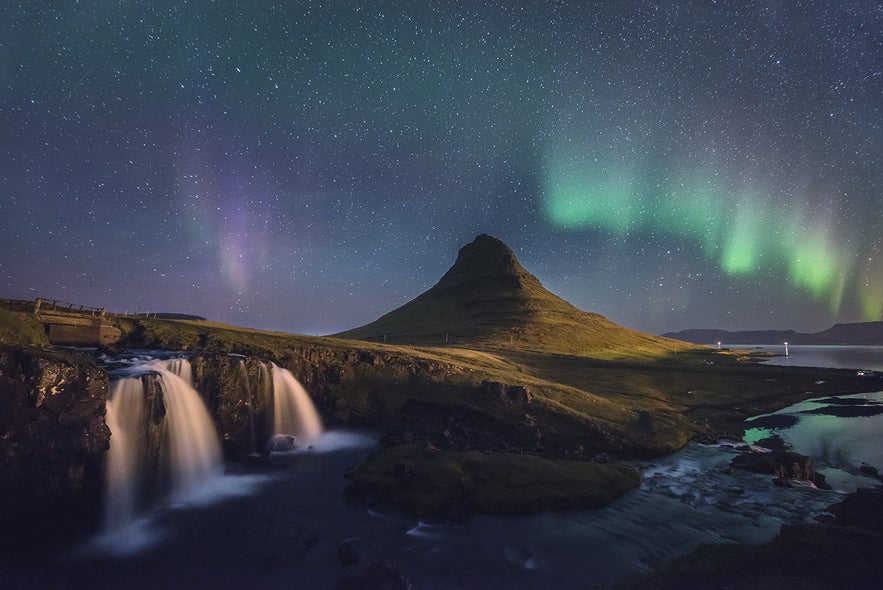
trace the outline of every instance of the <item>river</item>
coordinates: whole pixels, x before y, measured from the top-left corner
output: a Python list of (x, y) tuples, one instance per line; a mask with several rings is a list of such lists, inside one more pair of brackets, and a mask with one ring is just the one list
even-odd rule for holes
[[(198, 586), (220, 588), (332, 588), (344, 576), (360, 573), (371, 561), (388, 560), (398, 565), (416, 588), (423, 590), (457, 588), (589, 588), (635, 573), (650, 571), (707, 542), (758, 543), (774, 537), (781, 525), (811, 521), (847, 492), (879, 483), (858, 471), (863, 463), (883, 471), (883, 415), (875, 411), (883, 405), (883, 392), (848, 397), (848, 402), (805, 402), (777, 412), (794, 416), (790, 428), (749, 430), (745, 438), (752, 442), (775, 434), (799, 452), (812, 456), (835, 490), (775, 487), (768, 477), (728, 469), (739, 443), (712, 445), (690, 444), (679, 453), (658, 460), (640, 462), (642, 485), (605, 509), (549, 513), (517, 518), (477, 515), (460, 524), (430, 524), (416, 521), (394, 510), (370, 510), (344, 501), (345, 472), (372, 451), (377, 442), (367, 433), (327, 432), (312, 450), (293, 454), (287, 466), (263, 473), (238, 473), (235, 465), (203, 497), (156, 509), (121, 536), (100, 539), (67, 554), (53, 569), (17, 573), (22, 579), (43, 580), (47, 586), (158, 588)], [(826, 350), (791, 346), (788, 357), (776, 357), (770, 363), (809, 364), (883, 370), (883, 347)], [(343, 566), (337, 554), (345, 541), (360, 559), (355, 565)], [(867, 407), (860, 417), (837, 409)]]

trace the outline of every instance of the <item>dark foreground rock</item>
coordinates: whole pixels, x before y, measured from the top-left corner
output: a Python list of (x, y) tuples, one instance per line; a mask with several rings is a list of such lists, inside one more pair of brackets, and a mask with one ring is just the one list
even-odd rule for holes
[(0, 547), (7, 557), (35, 545), (48, 549), (62, 544), (71, 537), (94, 528), (98, 524), (101, 492), (101, 471), (104, 452), (109, 446), (110, 432), (104, 421), (108, 383), (106, 374), (95, 366), (64, 353), (47, 351), (37, 348), (4, 348), (0, 349), (0, 523)]
[(639, 578), (631, 579), (615, 586), (616, 590), (680, 590), (722, 588), (733, 590), (777, 590), (783, 588), (798, 588), (809, 590), (844, 588), (860, 589), (881, 587), (880, 558), (883, 553), (883, 488), (859, 490), (831, 508), (836, 518), (830, 523), (783, 527), (781, 533), (768, 543), (760, 545), (705, 545), (691, 554), (672, 563), (667, 569)]
[(335, 590), (412, 590), (413, 586), (399, 567), (388, 561), (372, 563), (361, 575), (345, 577), (335, 586)]

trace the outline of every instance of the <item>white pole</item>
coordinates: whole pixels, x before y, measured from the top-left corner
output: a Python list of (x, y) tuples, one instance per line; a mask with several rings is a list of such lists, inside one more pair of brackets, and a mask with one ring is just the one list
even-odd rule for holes
[(789, 356), (788, 342), (786, 342), (784, 343), (785, 349), (785, 356)]

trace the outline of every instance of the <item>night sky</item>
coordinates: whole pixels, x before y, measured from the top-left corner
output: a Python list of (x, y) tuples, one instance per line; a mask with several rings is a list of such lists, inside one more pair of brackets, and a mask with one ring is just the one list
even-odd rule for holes
[(579, 307), (633, 328), (655, 333), (690, 328), (821, 330), (836, 322), (883, 320), (883, 49), (883, 5), (875, 1), (474, 2), (356, 2), (131, 0), (66, 2), (4, 0), (0, 10), (0, 297), (57, 299), (122, 312), (188, 312), (239, 325), (321, 335), (367, 323), (430, 288), (454, 262), (458, 249), (483, 232), (502, 238), (548, 289)]

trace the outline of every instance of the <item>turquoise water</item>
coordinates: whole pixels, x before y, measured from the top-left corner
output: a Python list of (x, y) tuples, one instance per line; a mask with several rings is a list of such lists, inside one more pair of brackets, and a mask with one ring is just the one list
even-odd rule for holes
[[(872, 466), (883, 474), (883, 392), (876, 392), (810, 400), (800, 403), (771, 414), (792, 416), (798, 421), (791, 427), (778, 429), (760, 428), (750, 428), (746, 430), (745, 441), (751, 443), (776, 434), (794, 451), (812, 457), (817, 470), (823, 474), (834, 489), (844, 492), (851, 492), (858, 488), (879, 484), (859, 471), (862, 465)], [(845, 413), (870, 414), (847, 417), (840, 415)]]

